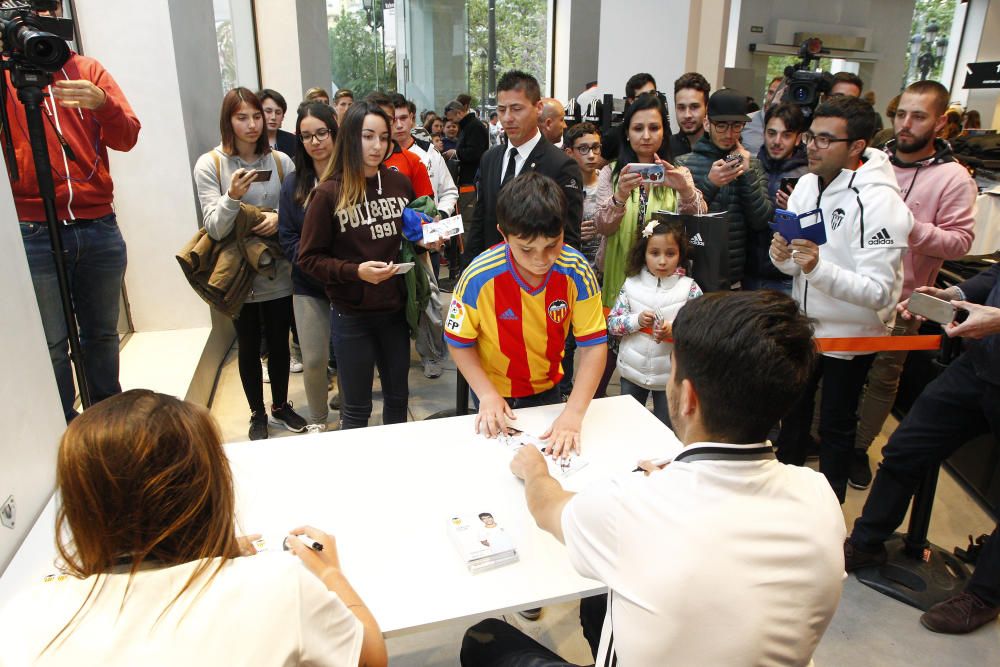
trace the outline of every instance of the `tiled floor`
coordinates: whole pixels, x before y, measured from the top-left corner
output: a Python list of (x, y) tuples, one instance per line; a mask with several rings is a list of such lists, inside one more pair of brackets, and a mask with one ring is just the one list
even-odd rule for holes
[[(817, 666), (935, 666), (996, 665), (1000, 659), (1000, 622), (963, 637), (937, 635), (923, 629), (918, 622), (920, 612), (882, 595), (861, 584), (852, 576), (846, 580), (840, 606), (814, 658)], [(948, 549), (967, 543), (966, 536), (990, 532), (995, 524), (948, 473), (941, 473), (930, 529), (930, 540)], [(446, 625), (427, 631), (394, 638), (388, 642), (393, 667), (441, 667), (457, 665), (461, 638), (467, 623)], [(579, 628), (577, 603), (569, 603), (546, 608), (540, 620), (532, 623), (515, 616), (506, 618), (570, 661), (590, 665), (589, 651)], [(222, 370), (212, 404), (212, 412), (221, 425), (226, 442), (246, 440), (249, 413), (239, 380), (235, 351), (229, 355)], [(411, 361), (409, 413), (412, 420), (422, 419), (433, 413), (455, 407), (455, 370), (450, 361), (443, 376), (433, 380), (425, 379), (415, 352)], [(849, 528), (860, 512), (867, 492), (850, 489), (843, 510)], [(302, 414), (307, 412), (301, 374), (292, 374), (289, 395)], [(381, 424), (379, 386), (376, 378), (372, 425)], [(871, 450), (877, 453), (896, 424), (891, 418)], [(272, 430), (271, 437), (287, 437), (295, 434)], [(608, 393), (618, 394), (617, 382), (613, 382)], [(338, 414), (331, 411), (331, 423), (335, 422)]]

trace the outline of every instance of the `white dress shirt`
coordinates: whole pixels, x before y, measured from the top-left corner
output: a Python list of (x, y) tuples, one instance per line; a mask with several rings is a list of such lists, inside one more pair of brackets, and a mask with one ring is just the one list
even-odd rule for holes
[(536, 132), (532, 138), (517, 147), (509, 146), (504, 154), (501, 169), (500, 182), (503, 183), (511, 151), (516, 151), (518, 156), (515, 160), (515, 177), (520, 174), (528, 157), (542, 137), (541, 133), (536, 127)]

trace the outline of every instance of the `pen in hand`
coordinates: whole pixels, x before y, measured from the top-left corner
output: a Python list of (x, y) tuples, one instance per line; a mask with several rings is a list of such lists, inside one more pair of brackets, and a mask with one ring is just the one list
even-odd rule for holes
[[(658, 468), (662, 468), (667, 465), (673, 460), (672, 457), (667, 457), (663, 458), (653, 459), (648, 461), (652, 468), (656, 469)], [(631, 471), (633, 472), (648, 472), (641, 465), (641, 461), (640, 465)]]

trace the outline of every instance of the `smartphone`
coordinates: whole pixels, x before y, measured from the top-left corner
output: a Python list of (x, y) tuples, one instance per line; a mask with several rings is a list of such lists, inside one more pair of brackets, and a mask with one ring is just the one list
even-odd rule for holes
[(663, 183), (665, 176), (665, 170), (663, 166), (658, 164), (644, 163), (632, 163), (627, 166), (628, 173), (639, 173), (642, 177), (642, 183), (657, 185)]
[(920, 292), (913, 292), (910, 297), (907, 308), (910, 312), (940, 324), (948, 324), (955, 320), (957, 308), (949, 302)]
[(271, 178), (272, 170), (257, 170), (253, 182), (268, 182)]
[(396, 265), (398, 268), (397, 274), (404, 274), (411, 270), (415, 266), (415, 262), (407, 262), (405, 263), (397, 263)]
[(782, 178), (780, 181), (779, 190), (789, 193), (793, 190), (799, 180), (798, 176), (793, 178)]
[(739, 153), (735, 152), (726, 156), (725, 161), (730, 167), (734, 168), (738, 165), (742, 164), (743, 160), (743, 156)]

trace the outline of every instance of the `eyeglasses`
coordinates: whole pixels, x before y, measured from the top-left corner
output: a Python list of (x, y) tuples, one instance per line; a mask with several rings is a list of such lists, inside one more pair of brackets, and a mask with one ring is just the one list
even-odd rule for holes
[(831, 143), (848, 142), (854, 141), (850, 138), (841, 138), (831, 137), (827, 135), (816, 135), (808, 131), (802, 133), (801, 137), (804, 144), (807, 145), (813, 141), (818, 149), (828, 149)]
[(581, 155), (585, 156), (591, 153), (592, 151), (599, 154), (602, 147), (602, 143), (596, 143), (592, 145), (584, 145), (576, 146), (575, 149)]
[(311, 142), (322, 142), (332, 135), (331, 129), (325, 128), (321, 128), (312, 134), (304, 133), (300, 134), (300, 140), (303, 144), (307, 144)]
[(711, 124), (716, 131), (723, 133), (731, 131), (741, 132), (747, 123), (742, 121), (726, 122), (718, 122), (710, 121)]

